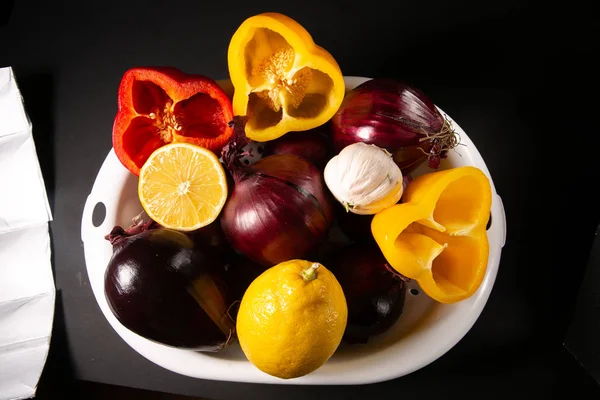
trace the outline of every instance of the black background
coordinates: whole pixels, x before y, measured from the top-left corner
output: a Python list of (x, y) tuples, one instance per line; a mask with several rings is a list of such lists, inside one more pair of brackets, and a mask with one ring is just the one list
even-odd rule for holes
[[(373, 0), (353, 5), (346, 1), (144, 1), (70, 1), (0, 0), (0, 66), (13, 66), (34, 126), (34, 135), (54, 216), (51, 226), (57, 305), (51, 353), (42, 379), (67, 391), (72, 378), (220, 399), (233, 398), (261, 399), (356, 398), (387, 395), (412, 399), (469, 398), (547, 398), (567, 394), (579, 399), (599, 397), (598, 385), (561, 346), (569, 324), (599, 215), (594, 191), (599, 181), (595, 65), (591, 58), (598, 51), (595, 12), (588, 6), (574, 2), (561, 3), (560, 8), (523, 1), (397, 1), (389, 4)], [(96, 175), (110, 147), (118, 83), (127, 68), (143, 65), (170, 65), (217, 79), (227, 78), (227, 48), (231, 35), (246, 17), (265, 11), (279, 11), (297, 20), (336, 58), (345, 75), (401, 78), (421, 88), (470, 135), (486, 162), (507, 212), (508, 235), (496, 284), (481, 317), (462, 341), (436, 362), (408, 376), (380, 384), (339, 387), (313, 387), (239, 384), (188, 379), (158, 367), (138, 355), (113, 331), (96, 305), (86, 274), (80, 232), (81, 212)]]

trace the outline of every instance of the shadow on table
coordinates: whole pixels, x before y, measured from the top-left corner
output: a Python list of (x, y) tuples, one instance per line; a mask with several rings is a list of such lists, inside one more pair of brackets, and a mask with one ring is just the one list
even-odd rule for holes
[(69, 351), (66, 334), (64, 314), (62, 297), (62, 293), (59, 289), (56, 294), (55, 309), (54, 319), (49, 354), (39, 382), (36, 398), (43, 399), (71, 398), (73, 392), (75, 381), (73, 371), (73, 366)]

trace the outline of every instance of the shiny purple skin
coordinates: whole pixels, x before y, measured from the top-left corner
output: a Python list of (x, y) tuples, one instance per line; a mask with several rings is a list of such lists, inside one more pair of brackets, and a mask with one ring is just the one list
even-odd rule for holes
[(265, 149), (263, 157), (276, 154), (291, 154), (299, 156), (306, 159), (322, 170), (332, 156), (332, 150), (329, 143), (327, 134), (330, 123), (326, 125), (312, 130), (299, 132), (290, 132), (279, 138), (265, 143)]
[(376, 78), (365, 82), (348, 93), (337, 112), (332, 118), (334, 147), (337, 152), (349, 145), (358, 142), (373, 144), (390, 151), (403, 173), (409, 173), (425, 161), (432, 145), (429, 140), (419, 141), (426, 136), (424, 132), (432, 134), (440, 131), (444, 123), (444, 118), (437, 109), (432, 101), (419, 90), (404, 83), (392, 79)]
[(236, 178), (234, 189), (222, 212), (221, 221), (222, 229), (230, 244), (238, 253), (264, 266), (269, 267), (291, 259), (304, 259), (313, 253), (321, 242), (325, 240), (333, 219), (331, 198), (326, 190), (321, 172), (308, 161), (298, 156), (286, 154), (268, 156), (249, 166), (243, 176)]
[(406, 292), (406, 285), (404, 279), (388, 265), (385, 258), (375, 243), (350, 244), (339, 252), (327, 265), (340, 284), (344, 292), (348, 307), (348, 319), (346, 328), (343, 338), (347, 343), (366, 343), (372, 337), (383, 333), (392, 327), (403, 312), (404, 303)]
[(199, 351), (218, 351), (227, 345), (233, 330), (225, 334), (212, 320), (191, 294), (190, 288), (194, 282), (202, 282), (201, 287), (211, 289), (206, 291), (206, 297), (224, 316), (229, 304), (225, 288), (223, 259), (206, 248), (196, 246), (190, 238), (183, 233), (162, 228), (148, 230), (130, 237), (124, 237), (114, 245), (114, 252), (105, 274), (105, 294), (109, 307), (121, 324), (139, 335), (155, 342), (174, 347)]

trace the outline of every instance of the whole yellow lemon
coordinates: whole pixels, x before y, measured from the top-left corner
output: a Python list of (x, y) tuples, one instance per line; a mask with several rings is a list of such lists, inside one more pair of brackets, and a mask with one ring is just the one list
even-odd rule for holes
[(334, 354), (340, 343), (346, 327), (348, 310), (343, 290), (334, 275), (321, 264), (303, 260), (290, 260), (279, 264), (265, 271), (250, 284), (242, 299), (237, 318), (237, 327), (238, 340), (245, 355), (252, 364), (265, 373), (284, 379), (299, 377), (312, 372), (320, 367)]

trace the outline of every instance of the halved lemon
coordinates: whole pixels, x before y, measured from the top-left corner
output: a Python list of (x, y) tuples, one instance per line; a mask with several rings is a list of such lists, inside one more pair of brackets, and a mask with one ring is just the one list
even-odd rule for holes
[(147, 215), (163, 227), (183, 231), (192, 231), (210, 224), (218, 217), (226, 201), (227, 195), (227, 184), (225, 171), (216, 155), (211, 151), (200, 146), (188, 143), (177, 142), (165, 145), (154, 151), (149, 157), (140, 170), (138, 186), (138, 197)]

